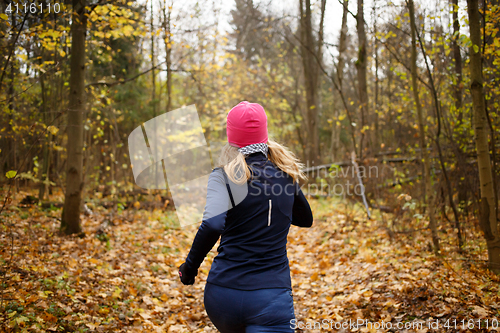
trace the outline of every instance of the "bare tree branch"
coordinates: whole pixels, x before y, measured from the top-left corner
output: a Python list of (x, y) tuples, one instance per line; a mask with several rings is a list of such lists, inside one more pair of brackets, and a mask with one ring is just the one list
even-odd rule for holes
[[(357, 19), (357, 15), (353, 13), (348, 9), (347, 8), (348, 13), (352, 15), (353, 18)], [(342, 0), (338, 0), (339, 3), (343, 6), (344, 6), (344, 1)]]
[(6, 71), (6, 69), (10, 61), (11, 57), (13, 53), (19, 37), (20, 33), (29, 14), (29, 11), (26, 11), (21, 25), (14, 40), (11, 45), (9, 55), (7, 59), (1, 74), (0, 79), (0, 92), (1, 90), (1, 84), (3, 80), (4, 75)]

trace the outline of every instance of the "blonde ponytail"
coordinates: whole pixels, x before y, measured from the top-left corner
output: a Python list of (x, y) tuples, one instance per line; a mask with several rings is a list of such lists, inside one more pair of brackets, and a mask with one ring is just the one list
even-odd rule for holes
[[(252, 175), (251, 169), (247, 165), (244, 155), (238, 151), (238, 148), (227, 144), (223, 147), (219, 161), (219, 165), (224, 167), (224, 170), (232, 182), (239, 185), (245, 184)], [(297, 182), (301, 179), (305, 180), (307, 176), (300, 170), (303, 168), (303, 164), (299, 162), (296, 156), (284, 146), (272, 140), (268, 140), (268, 157), (271, 162), (275, 164), (277, 168), (291, 176), (294, 182)]]
[(221, 155), (219, 159), (219, 165), (224, 167), (224, 170), (232, 182), (239, 185), (245, 184), (251, 176), (251, 172), (246, 162), (244, 155), (238, 151), (238, 148), (230, 145), (226, 144), (222, 149)]
[(289, 149), (282, 145), (272, 140), (268, 140), (268, 146), (269, 150), (268, 154), (269, 160), (277, 166), (281, 170), (291, 176), (294, 182), (297, 182), (301, 179), (306, 181), (307, 178), (301, 169), (305, 166), (301, 163), (298, 159)]

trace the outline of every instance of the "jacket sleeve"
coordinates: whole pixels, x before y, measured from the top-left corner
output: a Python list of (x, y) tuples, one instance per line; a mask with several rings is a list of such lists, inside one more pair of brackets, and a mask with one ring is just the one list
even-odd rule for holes
[(311, 209), (309, 204), (303, 193), (299, 187), (295, 194), (294, 202), (292, 210), (292, 224), (296, 226), (303, 227), (311, 227), (313, 222), (313, 217)]
[(187, 270), (195, 276), (199, 267), (208, 253), (213, 247), (219, 238), (224, 228), (227, 212), (230, 207), (230, 202), (229, 197), (223, 176), (221, 170), (216, 169), (210, 174), (207, 189), (207, 196), (205, 210), (203, 216), (202, 222), (195, 237), (190, 251), (186, 259)]

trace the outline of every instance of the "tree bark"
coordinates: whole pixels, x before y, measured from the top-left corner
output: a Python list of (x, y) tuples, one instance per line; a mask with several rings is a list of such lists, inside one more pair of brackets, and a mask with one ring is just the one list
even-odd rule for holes
[[(341, 94), (342, 91), (343, 75), (345, 65), (345, 61), (344, 56), (346, 48), (347, 26), (348, 4), (348, 0), (343, 0), (343, 11), (341, 28), (339, 40), (338, 55), (337, 72), (338, 86)], [(340, 114), (336, 108), (335, 112), (331, 140), (331, 153), (333, 161), (337, 161), (338, 157), (338, 151), (340, 148), (340, 131), (341, 127), (337, 123), (338, 114)]]
[(345, 64), (345, 60), (344, 56), (347, 46), (347, 26), (348, 6), (349, 0), (343, 0), (343, 11), (341, 29), (339, 40), (339, 46), (338, 50), (339, 52), (337, 70), (337, 75), (340, 89), (342, 88), (343, 80), (343, 75)]
[[(49, 157), (50, 159), (50, 150), (51, 134), (49, 130), (47, 134), (46, 132), (46, 137), (43, 141), (43, 149), (42, 156), (43, 154), (42, 167), (39, 171), (39, 177), (40, 181), (39, 188), (39, 193), (38, 197), (40, 202), (44, 200), (45, 193), (48, 192), (49, 172), (48, 172), (50, 164)], [(38, 74), (40, 83), (42, 104), (41, 109), (44, 124), (48, 126), (50, 117), (47, 111), (47, 96), (45, 82), (45, 74), (38, 70)], [(40, 54), (39, 64), (42, 65), (45, 60), (45, 54), (42, 48)], [(46, 24), (44, 21), (43, 26), (45, 30)]]
[[(154, 30), (154, 11), (153, 0), (151, 0), (150, 8), (151, 12), (150, 24), (151, 34), (151, 50), (152, 72), (152, 102), (153, 118), (156, 118), (157, 114), (156, 78), (155, 63), (155, 36), (156, 32)], [(157, 130), (157, 122), (155, 121), (153, 127), (154, 131), (154, 135), (156, 138)], [(156, 176), (157, 172), (158, 164), (156, 162), (153, 167), (154, 169), (154, 173)], [(155, 187), (158, 188), (158, 181), (155, 176)], [(159, 93), (161, 96), (161, 82), (160, 85), (160, 89)], [(157, 156), (155, 155), (155, 161), (157, 160)], [(157, 149), (154, 153), (156, 154)]]
[(359, 151), (358, 155), (360, 159), (363, 159), (363, 151), (364, 137), (368, 104), (367, 81), (367, 66), (366, 59), (367, 57), (365, 24), (364, 15), (364, 0), (358, 0), (357, 7), (357, 13), (356, 17), (357, 21), (358, 49), (358, 58), (356, 62), (358, 85), (358, 89), (360, 101), (359, 100), (360, 118), (360, 136)]
[[(455, 74), (454, 95), (456, 112), (458, 113), (457, 118), (458, 127), (462, 125), (463, 118), (462, 97), (463, 92), (462, 71), (462, 59), (460, 49), (458, 42), (460, 30), (460, 24), (458, 16), (459, 7), (458, 0), (451, 0), (452, 9), (453, 11), (452, 15), (453, 25), (453, 37), (451, 42), (453, 51)], [(458, 203), (465, 208), (467, 204), (468, 191), (466, 178), (461, 176), (458, 182)], [(457, 143), (455, 145), (455, 149), (457, 156), (457, 167), (460, 175), (465, 175), (467, 168), (465, 155)], [(460, 140), (464, 140), (463, 136)]]
[(471, 43), (470, 52), (470, 69), (471, 91), (473, 106), (473, 123), (478, 165), (481, 194), (480, 208), (480, 225), (484, 233), (487, 245), (489, 261), (489, 269), (500, 275), (500, 239), (498, 234), (496, 205), (495, 200), (495, 193), (488, 142), (488, 124), (486, 114), (482, 70), (481, 37), (480, 14), (478, 8), (478, 1), (474, 0), (467, 0), (468, 7), (469, 29)]
[(154, 29), (153, 0), (151, 0), (150, 11), (151, 9), (151, 19), (150, 23), (151, 35), (151, 53), (152, 69), (151, 73), (152, 75), (152, 104), (153, 114), (155, 118), (157, 114), (156, 109), (156, 81), (155, 60), (155, 40), (154, 38), (155, 34)]
[(452, 8), (453, 12), (452, 16), (453, 22), (453, 32), (452, 45), (454, 60), (454, 65), (456, 77), (456, 82), (454, 86), (455, 104), (456, 109), (458, 113), (458, 122), (461, 123), (463, 118), (462, 101), (462, 92), (463, 88), (462, 77), (462, 59), (458, 42), (460, 30), (460, 24), (458, 16), (459, 5), (458, 4), (458, 0), (452, 0)]
[(440, 248), (436, 222), (434, 214), (435, 214), (434, 200), (433, 196), (430, 161), (425, 134), (425, 128), (423, 111), (420, 103), (418, 85), (416, 57), (416, 36), (415, 13), (413, 0), (408, 0), (408, 5), (411, 29), (411, 73), (412, 87), (417, 113), (419, 132), (420, 151), (422, 162), (424, 166), (423, 185), (423, 191), (424, 201), (427, 205), (427, 210), (429, 218), (429, 226), (431, 230), (432, 239), (434, 246), (434, 250), (437, 254)]
[[(51, 133), (47, 132), (43, 144), (43, 153), (42, 167), (40, 171), (39, 169), (39, 174), (41, 182), (39, 185), (39, 196), (38, 194), (39, 201), (43, 201), (48, 188), (49, 174), (48, 170), (50, 165), (49, 156), (50, 156), (49, 152), (51, 139)], [(42, 102), (42, 107), (43, 121), (45, 125), (49, 125), (49, 116), (46, 109), (47, 101), (46, 94), (45, 79), (43, 73), (39, 72), (39, 77), (40, 81)], [(43, 60), (43, 54), (42, 57)]]
[(375, 89), (373, 117), (374, 117), (374, 127), (373, 143), (374, 153), (377, 153), (380, 149), (380, 140), (379, 117), (379, 109), (378, 111), (379, 103), (379, 62), (378, 49), (377, 26), (377, 17), (376, 8), (377, 4), (374, 0), (373, 9), (373, 27), (375, 38), (374, 42), (375, 66)]
[(164, 38), (166, 53), (167, 80), (166, 84), (167, 92), (166, 112), (170, 111), (171, 107), (171, 101), (172, 81), (171, 58), (172, 47), (171, 40), (171, 8), (173, 7), (167, 5), (165, 0), (164, 2), (164, 7), (163, 12), (164, 18), (164, 22), (163, 22), (165, 38)]
[(68, 125), (67, 161), (66, 190), (61, 222), (61, 231), (66, 234), (80, 233), (82, 231), (80, 220), (80, 206), (82, 198), (83, 182), (83, 138), (85, 103), (85, 40), (87, 24), (87, 17), (85, 12), (86, 0), (73, 0), (73, 9), (71, 29), (72, 41), (71, 47), (70, 70), (70, 92), (68, 108)]
[(311, 0), (299, 0), (300, 11), (301, 35), (301, 54), (305, 81), (306, 101), (306, 105), (307, 109), (305, 113), (307, 126), (308, 140), (308, 158), (312, 164), (320, 162), (319, 138), (318, 127), (318, 101), (319, 79), (319, 65), (316, 61), (321, 61), (321, 52), (323, 40), (323, 24), (326, 0), (321, 0), (321, 15), (318, 40), (316, 43), (314, 40), (312, 24)]

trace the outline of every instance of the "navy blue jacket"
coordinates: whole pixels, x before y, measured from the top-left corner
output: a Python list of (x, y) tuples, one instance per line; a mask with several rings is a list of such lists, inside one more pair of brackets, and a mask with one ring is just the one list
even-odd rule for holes
[[(291, 224), (303, 227), (311, 227), (313, 219), (311, 209), (297, 183), (294, 184), (291, 177), (280, 170), (261, 153), (254, 153), (245, 158), (253, 173), (252, 177), (247, 183), (248, 193), (233, 209), (222, 169), (216, 168), (209, 178), (204, 218), (196, 235), (186, 261), (187, 271), (195, 275), (201, 263), (221, 236), (221, 240), (217, 255), (212, 264), (207, 282), (225, 287), (243, 290), (252, 290), (268, 288), (291, 288), (290, 271), (286, 248), (288, 232)], [(207, 214), (214, 206), (222, 212), (227, 206), (229, 210), (214, 216)]]

